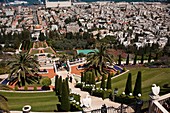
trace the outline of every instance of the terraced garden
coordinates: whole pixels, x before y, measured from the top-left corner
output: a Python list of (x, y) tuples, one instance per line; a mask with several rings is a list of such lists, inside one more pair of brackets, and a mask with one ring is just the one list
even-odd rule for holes
[[(21, 110), (24, 105), (28, 104), (32, 106), (32, 111), (53, 111), (57, 109), (56, 106), (57, 102), (58, 104), (58, 99), (53, 92), (35, 93), (16, 93), (8, 92), (8, 93), (0, 91), (0, 95), (1, 94), (8, 98), (8, 99), (10, 110)], [(142, 99), (144, 100), (148, 100), (149, 98), (149, 96), (148, 96), (151, 91), (151, 85), (154, 83), (160, 86), (161, 88), (161, 93), (159, 94), (162, 94), (170, 92), (170, 69), (168, 68), (156, 68), (138, 67), (130, 67), (132, 68), (128, 68), (132, 74), (132, 80), (133, 88), (137, 76), (137, 72), (140, 71), (142, 72)], [(125, 84), (127, 79), (128, 73), (125, 74), (116, 78), (112, 80), (112, 87), (114, 88), (118, 88), (119, 94), (123, 92), (125, 88)], [(162, 88), (167, 84), (168, 84), (167, 88)]]
[(54, 112), (52, 111), (57, 110), (56, 104), (58, 103), (58, 97), (54, 95), (56, 94), (52, 92), (36, 93), (24, 93), (8, 92), (0, 92), (0, 94), (5, 95), (3, 96), (7, 97), (10, 110), (16, 110), (21, 111), (23, 106), (26, 105), (31, 105), (32, 107), (32, 111), (47, 112), (47, 111), (50, 112)]
[[(127, 73), (112, 80), (112, 87), (114, 88), (118, 88), (119, 92), (120, 93), (121, 93), (125, 90), (125, 86), (128, 75), (129, 72), (132, 74), (132, 88), (134, 88), (135, 81), (137, 76), (137, 72), (140, 71), (142, 72), (142, 99), (144, 100), (148, 100), (149, 98), (149, 93), (151, 93), (151, 88), (152, 84), (156, 84), (160, 86), (162, 90), (161, 90), (160, 94), (168, 93), (169, 92), (170, 94), (170, 69), (168, 68), (155, 68), (139, 67), (135, 67), (131, 68), (126, 68), (130, 70), (128, 73)], [(169, 86), (169, 88), (163, 88), (164, 84), (165, 85), (168, 84)]]

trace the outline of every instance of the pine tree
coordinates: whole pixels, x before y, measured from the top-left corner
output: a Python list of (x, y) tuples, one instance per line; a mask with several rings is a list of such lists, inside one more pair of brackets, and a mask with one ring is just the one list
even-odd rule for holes
[(109, 73), (107, 81), (107, 89), (112, 89), (111, 84), (111, 74)]
[(136, 96), (137, 96), (137, 95), (142, 93), (141, 88), (142, 87), (141, 82), (141, 71), (138, 71), (138, 76), (137, 74), (136, 82), (134, 88), (133, 95)]
[(129, 63), (129, 53), (126, 60), (126, 65), (130, 64)]
[(120, 66), (121, 64), (121, 55), (119, 55), (118, 65)]
[(105, 87), (105, 82), (106, 76), (107, 75), (103, 74), (101, 83), (101, 87), (104, 91)]
[(132, 93), (132, 81), (131, 72), (130, 74), (129, 72), (128, 77), (126, 84), (125, 90), (125, 94), (128, 95), (131, 93)]
[(68, 112), (70, 109), (70, 103), (69, 98), (67, 85), (65, 80), (64, 79), (62, 83), (62, 87), (61, 100), (61, 110), (65, 112)]
[(144, 54), (142, 54), (141, 59), (141, 64), (143, 64), (144, 60)]
[(57, 96), (59, 86), (58, 85), (58, 75), (56, 75), (55, 78), (55, 92)]

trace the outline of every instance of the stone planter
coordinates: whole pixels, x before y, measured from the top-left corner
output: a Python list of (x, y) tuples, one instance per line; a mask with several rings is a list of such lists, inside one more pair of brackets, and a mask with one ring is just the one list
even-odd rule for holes
[(22, 109), (23, 113), (29, 113), (31, 110), (31, 106), (29, 105), (25, 105)]

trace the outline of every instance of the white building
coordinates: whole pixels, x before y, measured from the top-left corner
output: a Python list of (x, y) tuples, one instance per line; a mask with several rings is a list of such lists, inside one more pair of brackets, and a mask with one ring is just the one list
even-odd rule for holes
[(46, 8), (61, 7), (71, 7), (71, 0), (63, 1), (58, 1), (60, 0), (56, 1), (58, 0), (54, 1), (45, 0), (46, 6)]

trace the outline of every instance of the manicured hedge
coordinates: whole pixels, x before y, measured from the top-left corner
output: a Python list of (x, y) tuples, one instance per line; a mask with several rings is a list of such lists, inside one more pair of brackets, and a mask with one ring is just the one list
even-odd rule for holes
[(98, 89), (99, 90), (95, 89), (97, 90), (93, 90), (91, 94), (93, 96), (101, 97), (102, 99), (109, 98), (109, 97), (111, 94), (112, 93), (108, 90), (104, 91), (106, 90), (102, 90)]
[(120, 95), (116, 95), (114, 99), (116, 99), (114, 101), (119, 103), (123, 103), (129, 105), (137, 103), (136, 102), (136, 98), (133, 96), (129, 96), (123, 95), (125, 96)]
[(90, 94), (91, 94), (92, 88), (92, 86), (84, 86), (83, 88), (82, 86), (82, 91), (86, 91)]
[(77, 88), (78, 88), (82, 89), (83, 85), (82, 83), (78, 83), (74, 86)]

